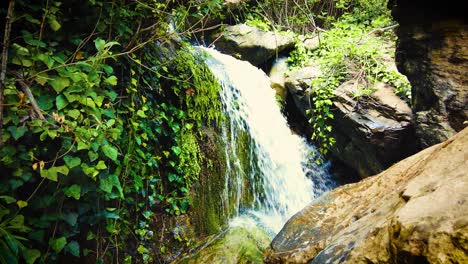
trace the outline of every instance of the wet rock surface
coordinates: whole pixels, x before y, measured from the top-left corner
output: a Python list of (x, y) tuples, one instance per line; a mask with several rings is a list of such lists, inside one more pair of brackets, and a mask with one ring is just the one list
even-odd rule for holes
[(447, 141), (422, 151), (394, 165), (378, 175), (365, 179), (358, 183), (342, 186), (324, 195), (291, 218), (273, 241), (265, 259), (266, 263), (468, 263), (468, 204), (466, 200), (468, 196), (468, 163), (467, 158), (468, 129), (465, 129)]

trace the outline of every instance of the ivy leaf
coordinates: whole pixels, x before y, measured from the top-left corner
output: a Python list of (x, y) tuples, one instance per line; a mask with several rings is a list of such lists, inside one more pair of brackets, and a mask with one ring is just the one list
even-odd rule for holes
[(69, 172), (69, 168), (65, 165), (60, 166), (56, 167), (55, 167), (57, 172), (58, 172), (66, 176), (66, 174), (67, 176)]
[(65, 163), (70, 169), (75, 167), (81, 164), (81, 159), (78, 157), (73, 157), (68, 155), (63, 158), (65, 162)]
[(172, 182), (178, 180), (179, 176), (175, 174), (171, 173), (169, 173), (168, 176), (169, 181)]
[(53, 80), (49, 81), (49, 83), (56, 92), (59, 93), (64, 89), (69, 86), (70, 86), (70, 81), (68, 78), (57, 76), (59, 77), (55, 77)]
[(68, 244), (66, 248), (66, 251), (70, 252), (73, 256), (78, 257), (80, 256), (80, 247), (78, 242), (76, 241), (72, 241), (69, 243)]
[(56, 253), (57, 253), (61, 252), (63, 248), (64, 248), (67, 243), (67, 241), (66, 237), (60, 237), (62, 238), (55, 239), (51, 239), (49, 242), (49, 244)]
[(118, 160), (117, 159), (118, 153), (117, 149), (109, 145), (104, 145), (102, 148), (103, 153), (109, 158), (114, 161)]
[(7, 130), (9, 131), (15, 140), (17, 140), (23, 136), (26, 132), (28, 130), (26, 126), (22, 126), (18, 127), (14, 126), (9, 126)]
[(78, 217), (78, 214), (76, 213), (69, 213), (63, 216), (63, 220), (68, 223), (72, 227), (76, 225)]
[(99, 188), (103, 191), (107, 193), (111, 193), (113, 185), (112, 183), (112, 179), (109, 177), (103, 177), (101, 178), (100, 179), (100, 184)]
[(81, 196), (81, 187), (79, 185), (75, 184), (71, 186), (65, 189), (64, 188), (64, 192), (65, 196), (69, 197), (73, 197), (74, 199), (79, 200)]
[(68, 105), (68, 101), (66, 99), (63, 95), (60, 95), (56, 97), (56, 104), (57, 110), (60, 110), (64, 108)]
[(10, 196), (2, 195), (4, 196), (0, 196), (0, 199), (4, 201), (5, 203), (10, 204), (16, 202), (16, 199)]
[(73, 118), (73, 119), (77, 119), (79, 117), (80, 113), (80, 111), (76, 109), (71, 109), (73, 110), (69, 110), (67, 114), (69, 116)]
[(104, 80), (104, 83), (114, 86), (118, 84), (117, 83), (118, 80), (116, 76), (112, 76), (108, 77), (108, 78)]
[(48, 23), (52, 30), (54, 31), (58, 31), (61, 27), (60, 23), (55, 19), (57, 18), (52, 18), (54, 17), (48, 19)]
[(172, 150), (177, 156), (181, 154), (180, 153), (182, 152), (182, 149), (181, 148), (177, 146), (174, 146), (171, 148)]
[(147, 118), (147, 117), (143, 110), (138, 110), (137, 113), (138, 116), (143, 118)]
[(41, 177), (46, 178), (53, 181), (57, 181), (58, 177), (57, 176), (57, 169), (56, 171), (55, 167), (53, 167), (49, 169), (44, 169), (40, 171), (40, 173)]
[(22, 200), (18, 200), (17, 203), (17, 204), (20, 209), (26, 207), (28, 204), (28, 202)]
[(103, 170), (107, 168), (107, 166), (106, 166), (104, 161), (100, 160), (96, 166), (96, 169), (101, 170)]
[(88, 157), (91, 162), (95, 161), (99, 156), (98, 154), (93, 151), (89, 151), (88, 153)]
[(81, 150), (88, 149), (90, 148), (90, 144), (88, 142), (78, 141), (77, 150)]
[(39, 250), (35, 249), (27, 249), (23, 251), (23, 256), (26, 262), (26, 264), (32, 264), (39, 258), (41, 254)]
[(105, 41), (103, 39), (99, 38), (98, 37), (95, 41), (94, 39), (95, 46), (98, 51), (102, 51), (104, 49), (105, 45)]
[(94, 168), (95, 167), (90, 167), (88, 164), (84, 163), (82, 163), (81, 166), (82, 169), (85, 174), (93, 179), (99, 174), (99, 171)]

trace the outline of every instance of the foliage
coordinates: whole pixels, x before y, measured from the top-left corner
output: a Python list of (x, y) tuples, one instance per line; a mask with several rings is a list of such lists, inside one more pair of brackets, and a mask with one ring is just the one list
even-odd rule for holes
[[(405, 77), (388, 65), (394, 59), (385, 55), (393, 52), (393, 47), (390, 43), (394, 43), (395, 37), (390, 30), (381, 33), (381, 28), (391, 26), (392, 20), (387, 16), (383, 16), (376, 12), (372, 13), (374, 9), (370, 8), (370, 13), (351, 13), (343, 15), (338, 22), (333, 23), (333, 28), (319, 35), (320, 39), (320, 47), (314, 50), (307, 50), (300, 40), (288, 58), (292, 68), (301, 67), (311, 62), (318, 63), (322, 72), (321, 76), (312, 81), (310, 91), (312, 102), (311, 109), (307, 112), (311, 115), (310, 122), (313, 128), (312, 139), (318, 141), (322, 153), (326, 153), (331, 146), (336, 142), (330, 135), (333, 129), (329, 120), (333, 119), (332, 106), (335, 89), (344, 82), (352, 79), (357, 81), (360, 85), (360, 92), (354, 96), (370, 95), (376, 82), (386, 82), (396, 88), (396, 94), (409, 102), (410, 88), (409, 83)], [(371, 23), (370, 18), (374, 18)]]
[[(62, 257), (86, 257), (101, 262), (121, 259), (148, 262), (155, 261), (156, 253), (149, 245), (157, 243), (166, 231), (155, 229), (166, 215), (186, 214), (191, 202), (189, 189), (199, 174), (202, 157), (198, 148), (197, 135), (202, 126), (221, 119), (218, 86), (200, 58), (183, 43), (170, 44), (174, 36), (167, 33), (168, 13), (177, 16), (207, 16), (211, 9), (204, 5), (216, 4), (220, 1), (204, 1), (203, 5), (196, 6), (193, 0), (172, 6), (163, 1), (150, 0), (133, 2), (89, 0), (78, 6), (66, 1), (38, 1), (33, 3), (17, 0), (5, 91), (4, 145), (0, 150), (0, 247), (1, 263), (34, 262), (56, 262)], [(38, 117), (25, 90), (30, 90), (46, 120)]]
[(357, 23), (368, 23), (377, 17), (384, 15), (388, 16), (389, 11), (386, 7), (387, 0), (290, 0), (269, 0), (267, 1), (247, 1), (243, 3), (241, 15), (236, 18), (242, 22), (245, 21), (250, 24), (261, 28), (267, 25), (269, 28), (273, 27), (279, 29), (292, 31), (303, 34), (331, 28), (333, 23), (338, 21), (344, 14), (353, 14)]

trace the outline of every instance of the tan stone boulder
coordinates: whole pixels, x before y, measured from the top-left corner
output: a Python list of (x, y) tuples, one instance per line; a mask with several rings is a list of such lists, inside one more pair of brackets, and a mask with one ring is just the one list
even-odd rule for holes
[(256, 66), (260, 65), (268, 60), (273, 58), (279, 54), (283, 50), (292, 48), (294, 45), (294, 39), (293, 35), (286, 35), (280, 32), (266, 31), (261, 30), (255, 27), (249, 26), (245, 24), (240, 24), (232, 26), (227, 26), (224, 31), (215, 33), (212, 37), (215, 48), (220, 51), (243, 60), (247, 61)]
[(468, 263), (468, 149), (468, 127), (445, 142), (424, 150), (394, 165), (380, 174), (357, 183), (343, 186), (332, 191), (311, 204), (290, 219), (279, 234), (274, 239), (265, 259), (267, 263), (450, 263)]

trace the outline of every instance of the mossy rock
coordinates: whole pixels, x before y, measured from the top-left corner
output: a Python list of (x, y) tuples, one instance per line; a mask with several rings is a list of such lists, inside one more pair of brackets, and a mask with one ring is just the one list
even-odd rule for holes
[(271, 238), (265, 231), (253, 224), (253, 220), (247, 219), (245, 224), (229, 227), (225, 232), (220, 235), (207, 239), (204, 245), (202, 246), (192, 254), (178, 259), (173, 263), (188, 263), (186, 264), (199, 263), (222, 264), (263, 263), (263, 254), (269, 245)]

